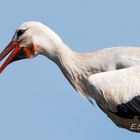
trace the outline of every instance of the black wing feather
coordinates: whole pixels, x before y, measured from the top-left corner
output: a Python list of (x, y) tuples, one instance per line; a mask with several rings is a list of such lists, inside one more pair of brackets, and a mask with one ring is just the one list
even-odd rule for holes
[(136, 116), (140, 118), (140, 96), (137, 96), (135, 97), (130, 101), (126, 103), (122, 103), (122, 104), (117, 106), (117, 112), (115, 114), (118, 116), (131, 119), (135, 117)]

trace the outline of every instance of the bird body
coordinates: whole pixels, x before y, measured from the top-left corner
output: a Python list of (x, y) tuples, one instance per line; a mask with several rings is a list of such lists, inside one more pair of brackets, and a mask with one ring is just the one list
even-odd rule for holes
[(136, 47), (116, 47), (103, 49), (85, 53), (81, 52), (76, 52), (71, 49), (62, 41), (60, 37), (49, 28), (41, 23), (35, 22), (27, 22), (19, 26), (11, 42), (4, 50), (0, 55), (0, 60), (2, 60), (10, 51), (11, 53), (0, 69), (0, 73), (10, 63), (17, 60), (34, 57), (40, 54), (44, 55), (51, 60), (57, 64), (63, 73), (70, 83), (81, 95), (87, 99), (92, 103), (94, 99), (98, 105), (111, 119), (114, 123), (120, 127), (125, 128), (131, 131), (140, 132), (140, 85), (139, 87), (140, 79), (140, 48)]
[(140, 64), (140, 58), (138, 57), (140, 54), (140, 48), (134, 47), (126, 47), (128, 48), (120, 47), (116, 47), (112, 48), (108, 48), (88, 53), (79, 53), (71, 51), (68, 55), (66, 51), (61, 57), (61, 53), (57, 59), (57, 64), (60, 68), (68, 80), (74, 87), (77, 91), (78, 91), (85, 97), (91, 101), (92, 99), (91, 95), (89, 95), (89, 91), (87, 85), (88, 78), (92, 75), (94, 76), (94, 74), (98, 73), (102, 73), (106, 71), (113, 71), (121, 69), (127, 68)]

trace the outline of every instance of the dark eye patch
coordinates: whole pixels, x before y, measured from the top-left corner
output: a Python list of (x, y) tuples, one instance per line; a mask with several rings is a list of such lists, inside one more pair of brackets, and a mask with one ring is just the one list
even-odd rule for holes
[(19, 37), (24, 34), (24, 32), (28, 29), (23, 30), (21, 29), (17, 31), (17, 37)]

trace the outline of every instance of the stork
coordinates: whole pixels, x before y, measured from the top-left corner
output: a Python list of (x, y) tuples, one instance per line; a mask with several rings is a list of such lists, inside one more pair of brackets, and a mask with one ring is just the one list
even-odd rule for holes
[(78, 92), (92, 104), (94, 99), (97, 104), (104, 113), (118, 126), (129, 130), (135, 132), (140, 132), (140, 48), (136, 47), (117, 47), (107, 48), (99, 50), (92, 52), (76, 52), (71, 49), (63, 42), (59, 36), (48, 27), (43, 24), (39, 22), (25, 22), (18, 27), (11, 41), (8, 46), (4, 49), (0, 55), (0, 61), (4, 59), (9, 53), (9, 55), (3, 64), (0, 68), (0, 73), (4, 70), (6, 66), (12, 62), (22, 59), (32, 58), (40, 54), (45, 56), (57, 64), (67, 79), (74, 88)]

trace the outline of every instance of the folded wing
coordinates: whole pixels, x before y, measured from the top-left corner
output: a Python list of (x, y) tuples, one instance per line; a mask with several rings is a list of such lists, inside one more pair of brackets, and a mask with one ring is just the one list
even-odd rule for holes
[[(88, 82), (89, 96), (94, 99), (95, 99), (100, 108), (112, 119), (114, 123), (121, 127), (126, 128), (132, 131), (140, 132), (140, 127), (139, 129), (140, 123), (140, 67), (139, 65), (133, 67), (114, 71), (110, 71), (92, 75), (88, 78)], [(137, 127), (138, 128), (136, 128), (132, 130), (131, 127), (135, 122)]]

